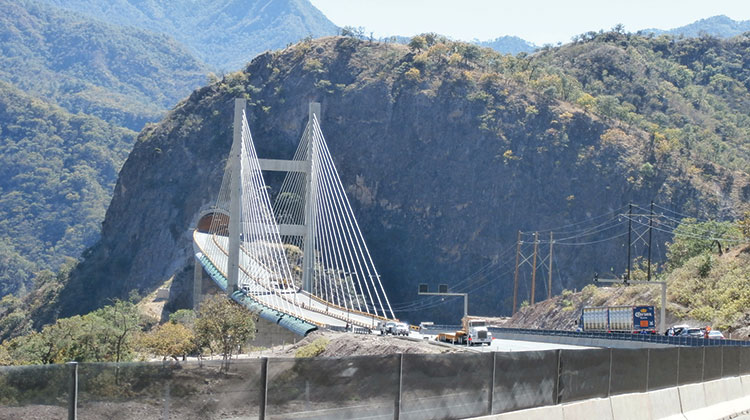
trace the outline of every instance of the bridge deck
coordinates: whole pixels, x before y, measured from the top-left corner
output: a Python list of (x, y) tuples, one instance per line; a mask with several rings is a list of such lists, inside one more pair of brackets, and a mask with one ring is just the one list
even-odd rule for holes
[[(293, 315), (320, 326), (333, 326), (344, 327), (347, 323), (368, 328), (374, 328), (382, 317), (337, 306), (316, 297), (307, 292), (290, 287), (283, 287), (272, 281), (274, 274), (261, 263), (251, 257), (245, 252), (241, 252), (240, 259), (242, 290), (250, 297), (262, 304), (288, 314)], [(226, 251), (228, 244), (227, 237), (194, 231), (194, 242), (195, 248), (208, 258), (215, 267), (226, 277), (227, 256)], [(219, 284), (223, 289), (227, 286)]]

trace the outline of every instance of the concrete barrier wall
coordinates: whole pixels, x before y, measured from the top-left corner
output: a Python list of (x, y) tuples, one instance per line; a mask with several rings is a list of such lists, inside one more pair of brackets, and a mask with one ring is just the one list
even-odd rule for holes
[(515, 420), (564, 420), (563, 413), (563, 405), (554, 405), (552, 406), (547, 406), (511, 412), (483, 417), (480, 419)]
[(651, 402), (647, 393), (634, 393), (630, 394), (626, 394), (613, 396), (609, 398), (611, 407), (613, 420), (645, 419), (649, 419), (653, 418), (651, 407)]
[(679, 386), (678, 389), (683, 414), (693, 412), (702, 409), (706, 407), (705, 394), (703, 383), (698, 383), (694, 384)]
[(746, 403), (741, 381), (740, 377), (735, 377), (731, 378), (726, 378), (721, 381), (723, 390), (723, 394), (725, 397), (728, 411), (730, 411), (730, 414), (738, 413), (750, 408)]
[(609, 398), (597, 398), (584, 401), (571, 403), (562, 405), (564, 420), (575, 419), (586, 419), (609, 420), (613, 420), (612, 409)]
[(741, 403), (745, 405), (750, 406), (750, 375), (740, 376), (743, 397), (741, 399)]
[(750, 413), (750, 374), (742, 377), (734, 377), (662, 389), (645, 393), (622, 394), (605, 398), (596, 398), (584, 401), (517, 411), (478, 418), (485, 420), (501, 419), (506, 420), (536, 419), (565, 420), (581, 420), (592, 419), (615, 420), (637, 419), (642, 420), (698, 420), (730, 418), (740, 413)]
[(647, 393), (650, 413), (652, 419), (677, 420), (684, 420), (679, 393), (677, 387), (673, 387), (650, 392)]

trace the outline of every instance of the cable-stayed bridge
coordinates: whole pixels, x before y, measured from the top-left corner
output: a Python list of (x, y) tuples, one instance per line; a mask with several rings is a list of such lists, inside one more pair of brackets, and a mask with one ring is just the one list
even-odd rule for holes
[[(267, 319), (300, 334), (325, 326), (343, 327), (349, 325), (372, 329), (380, 321), (395, 317), (327, 146), (319, 124), (320, 104), (311, 103), (308, 121), (293, 160), (258, 159), (246, 117), (246, 100), (235, 99), (233, 143), (216, 204), (203, 212), (193, 235), (196, 260), (196, 286), (200, 283), (204, 271), (231, 297)], [(262, 175), (262, 171), (283, 171), (288, 173), (273, 204)], [(193, 295), (201, 296), (198, 285)]]

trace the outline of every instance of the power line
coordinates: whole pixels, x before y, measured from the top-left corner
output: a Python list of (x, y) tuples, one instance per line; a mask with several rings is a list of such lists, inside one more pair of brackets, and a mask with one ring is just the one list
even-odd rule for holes
[[(655, 227), (652, 229), (662, 232), (670, 234), (677, 236), (686, 237), (697, 239), (700, 239), (712, 241), (712, 240), (728, 242), (741, 244), (750, 243), (750, 241), (738, 239), (723, 237), (704, 236), (696, 235), (688, 233), (672, 231), (662, 229)], [(648, 227), (648, 225), (638, 220), (633, 221), (637, 223)]]
[(556, 227), (544, 229), (537, 229), (534, 231), (544, 233), (548, 232), (553, 231), (557, 234), (565, 234), (577, 232), (579, 230), (572, 230), (568, 231), (562, 230), (569, 227), (576, 226), (583, 224), (588, 223), (601, 218), (620, 213), (626, 206), (621, 206), (620, 208), (592, 217), (587, 220), (584, 220)]

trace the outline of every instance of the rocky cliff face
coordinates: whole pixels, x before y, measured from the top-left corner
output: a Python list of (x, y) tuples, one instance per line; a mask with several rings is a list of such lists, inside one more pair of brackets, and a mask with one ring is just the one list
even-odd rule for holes
[[(730, 212), (744, 201), (739, 191), (747, 182), (747, 173), (731, 172), (706, 162), (716, 174), (708, 178), (687, 173), (677, 155), (651, 156), (652, 142), (648, 133), (614, 119), (600, 117), (583, 107), (541, 94), (537, 87), (513, 75), (513, 58), (481, 50), (476, 54), (460, 49), (462, 44), (437, 42), (421, 51), (411, 51), (405, 47), (336, 37), (304, 42), (279, 52), (260, 55), (244, 70), (196, 91), (174, 109), (161, 123), (145, 128), (123, 168), (104, 223), (101, 242), (89, 250), (61, 296), (62, 315), (87, 311), (107, 297), (127, 294), (131, 289), (150, 290), (174, 275), (173, 301), (190, 302), (191, 234), (200, 207), (215, 201), (230, 145), (233, 97), (248, 97), (250, 125), (260, 157), (290, 158), (307, 119), (308, 101), (322, 102), (322, 128), (392, 303), (415, 301), (417, 283), (447, 283), (471, 291), (471, 313), (508, 314), (512, 287), (513, 252), (517, 230), (531, 230), (586, 220), (621, 208), (630, 201), (644, 203), (651, 199), (679, 210), (695, 209)], [(554, 291), (584, 283), (591, 273), (624, 266), (623, 241), (614, 239), (589, 248), (563, 247), (556, 253)], [(458, 304), (439, 313), (402, 311), (396, 315), (414, 321), (429, 317), (454, 319), (461, 315)], [(642, 165), (650, 159), (656, 169), (647, 172)]]

